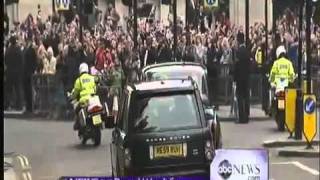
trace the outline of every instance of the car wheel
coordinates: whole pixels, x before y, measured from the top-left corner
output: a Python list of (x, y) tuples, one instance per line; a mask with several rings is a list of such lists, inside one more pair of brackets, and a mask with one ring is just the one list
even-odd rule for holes
[(221, 129), (220, 122), (218, 122), (217, 130), (216, 137), (216, 144), (215, 142), (216, 149), (221, 149), (222, 147), (222, 140)]
[(284, 120), (285, 122), (284, 117), (284, 111), (278, 111), (276, 115), (276, 119), (278, 130), (282, 132), (285, 131), (285, 124)]
[(116, 165), (116, 176), (119, 177), (121, 176), (119, 164), (118, 160), (117, 158)]
[(86, 145), (87, 138), (85, 138), (84, 135), (81, 139), (81, 143), (82, 145)]

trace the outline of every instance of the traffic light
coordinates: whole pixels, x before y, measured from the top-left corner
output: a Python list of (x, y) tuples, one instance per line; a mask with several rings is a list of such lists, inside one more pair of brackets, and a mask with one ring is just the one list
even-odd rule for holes
[(19, 0), (6, 0), (5, 3), (7, 5), (9, 5), (15, 3), (19, 3)]
[(126, 6), (132, 6), (132, 0), (122, 0), (122, 3)]

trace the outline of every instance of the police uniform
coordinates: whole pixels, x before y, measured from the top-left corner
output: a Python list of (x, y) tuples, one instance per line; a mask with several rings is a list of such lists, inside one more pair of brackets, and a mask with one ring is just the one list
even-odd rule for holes
[(294, 80), (295, 75), (293, 66), (291, 62), (291, 61), (284, 57), (282, 57), (275, 61), (272, 67), (270, 74), (270, 79), (271, 83), (277, 87), (278, 84), (279, 86), (279, 81), (282, 79), (288, 79), (291, 84)]
[(86, 105), (87, 105), (88, 101), (93, 94), (96, 94), (96, 81), (95, 77), (87, 73), (83, 73), (75, 82), (75, 83), (73, 91), (73, 97), (77, 97), (81, 106)]

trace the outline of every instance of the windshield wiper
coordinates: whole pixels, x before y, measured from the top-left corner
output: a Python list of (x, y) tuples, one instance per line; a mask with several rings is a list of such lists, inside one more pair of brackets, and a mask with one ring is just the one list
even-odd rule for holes
[(137, 121), (134, 127), (136, 128), (134, 129), (143, 130), (146, 126), (147, 128), (148, 123), (149, 124), (147, 120), (149, 117), (150, 116), (146, 116), (142, 118)]
[(154, 131), (159, 129), (159, 127), (157, 126), (152, 126), (142, 129), (144, 132), (149, 132)]

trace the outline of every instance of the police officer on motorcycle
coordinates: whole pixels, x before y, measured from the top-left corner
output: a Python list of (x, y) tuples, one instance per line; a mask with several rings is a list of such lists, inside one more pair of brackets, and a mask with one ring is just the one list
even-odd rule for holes
[[(89, 68), (87, 64), (86, 63), (82, 63), (81, 65), (80, 63), (79, 70), (80, 76), (76, 79), (73, 90), (72, 91), (71, 97), (77, 99), (78, 101), (76, 110), (76, 114), (78, 114), (78, 113), (82, 107), (86, 107), (91, 96), (96, 94), (96, 89), (97, 89), (96, 85), (97, 81), (96, 77), (89, 74)], [(74, 130), (78, 130), (80, 127), (80, 123), (78, 118), (77, 117), (74, 126)]]
[(288, 59), (286, 57), (286, 50), (284, 46), (282, 45), (278, 47), (276, 51), (277, 60), (273, 63), (270, 74), (270, 79), (271, 87), (275, 88), (277, 89), (280, 85), (283, 80), (287, 81), (292, 84), (295, 78), (295, 74), (292, 62)]

